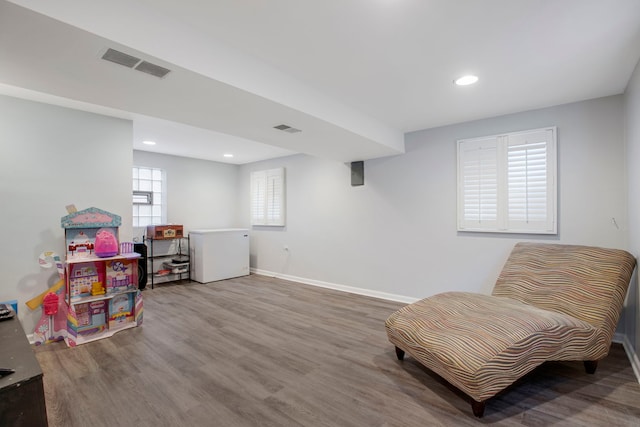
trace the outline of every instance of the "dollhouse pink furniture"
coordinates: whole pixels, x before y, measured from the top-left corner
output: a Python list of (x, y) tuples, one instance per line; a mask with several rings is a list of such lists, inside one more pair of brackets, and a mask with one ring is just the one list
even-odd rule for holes
[(490, 296), (463, 292), (449, 292), (435, 295), (404, 307), (390, 316), (385, 324), (389, 341), (394, 344), (399, 361), (407, 353), (472, 398), (472, 411), (478, 418), (483, 415), (486, 401), (529, 372), (546, 361), (583, 361), (587, 372), (594, 373), (599, 360), (607, 355), (623, 305), (629, 282), (636, 264), (634, 257), (622, 250), (577, 246), (531, 243), (518, 243), (508, 259)]
[(97, 208), (89, 208), (67, 215), (60, 220), (65, 232), (66, 258), (65, 262), (66, 302), (68, 308), (67, 315), (67, 330), (64, 338), (68, 345), (72, 346), (112, 336), (116, 332), (138, 326), (142, 323), (143, 306), (142, 295), (138, 287), (138, 259), (140, 254), (133, 252), (133, 243), (120, 243), (118, 232), (122, 217)]

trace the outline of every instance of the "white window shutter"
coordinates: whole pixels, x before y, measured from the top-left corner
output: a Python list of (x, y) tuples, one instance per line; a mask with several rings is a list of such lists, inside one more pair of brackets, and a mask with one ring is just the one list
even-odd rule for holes
[(275, 169), (252, 172), (250, 182), (251, 180), (251, 225), (285, 226), (285, 171), (283, 167)]
[(267, 225), (281, 226), (285, 225), (284, 210), (284, 168), (268, 170), (266, 176), (267, 195), (266, 206), (266, 215)]
[(480, 227), (496, 227), (498, 218), (497, 168), (498, 168), (497, 142), (496, 138), (486, 138), (459, 145), (458, 149), (459, 163), (458, 177), (459, 195), (459, 229), (476, 229)]
[(265, 212), (264, 208), (266, 201), (266, 175), (265, 171), (251, 172), (251, 207), (250, 205), (251, 213), (251, 224), (256, 225), (264, 225), (266, 222)]
[(556, 127), (458, 141), (458, 230), (462, 231), (555, 234), (557, 229), (556, 214), (557, 210), (556, 189)]
[(555, 180), (554, 137), (552, 128), (533, 132), (521, 133), (509, 135), (507, 160), (508, 174), (507, 178), (508, 204), (508, 228), (525, 232), (536, 230), (550, 232), (555, 232)]

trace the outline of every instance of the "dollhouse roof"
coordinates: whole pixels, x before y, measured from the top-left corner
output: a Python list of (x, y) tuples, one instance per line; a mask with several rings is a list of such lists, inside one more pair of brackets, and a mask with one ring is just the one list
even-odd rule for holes
[(119, 227), (121, 224), (121, 216), (93, 207), (92, 207), (68, 215), (61, 218), (61, 226), (66, 229), (85, 228), (115, 227)]

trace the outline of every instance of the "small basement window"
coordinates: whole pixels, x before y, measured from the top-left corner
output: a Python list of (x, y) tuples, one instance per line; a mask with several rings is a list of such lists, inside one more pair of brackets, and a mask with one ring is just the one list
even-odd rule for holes
[(458, 173), (458, 203), (457, 214), (459, 231), (545, 234), (557, 234), (556, 128), (546, 128), (457, 141)]
[(145, 227), (148, 225), (156, 225), (166, 223), (166, 176), (164, 170), (155, 168), (140, 167), (134, 166), (132, 171), (133, 203), (133, 227)]
[(251, 173), (250, 182), (250, 187), (251, 199), (250, 204), (251, 214), (251, 224), (263, 226), (285, 226), (285, 168), (277, 168), (268, 170), (256, 171)]

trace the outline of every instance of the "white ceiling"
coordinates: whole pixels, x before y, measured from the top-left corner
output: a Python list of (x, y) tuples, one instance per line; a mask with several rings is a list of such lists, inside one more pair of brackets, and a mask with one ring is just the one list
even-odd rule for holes
[[(640, 56), (640, 0), (325, 0), (218, 0), (214, 1), (126, 0), (96, 1), (0, 0), (0, 92), (117, 115), (134, 120), (134, 148), (233, 163), (243, 163), (300, 152), (347, 162), (403, 153), (403, 136), (406, 132), (598, 97), (622, 93)], [(159, 79), (98, 59), (108, 46), (172, 69), (167, 78)], [(481, 81), (470, 87), (454, 87), (453, 79), (467, 73), (477, 74)], [(303, 130), (291, 135), (272, 129), (281, 122)], [(140, 140), (152, 138), (159, 142), (154, 148), (143, 147)], [(221, 156), (228, 151), (236, 155), (231, 161)]]

